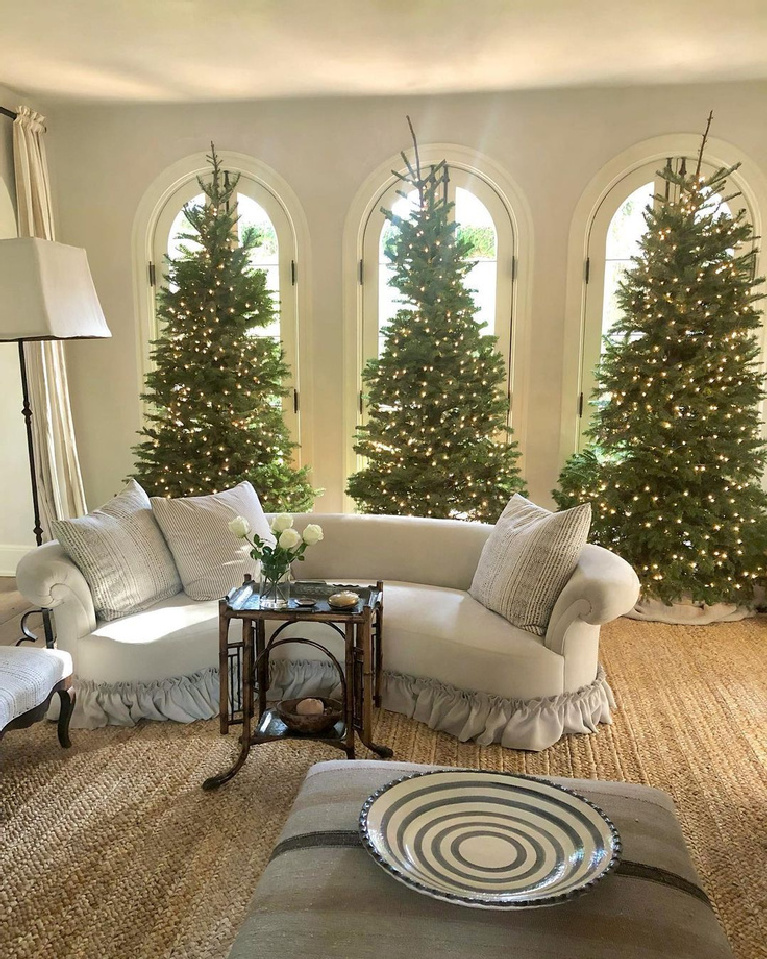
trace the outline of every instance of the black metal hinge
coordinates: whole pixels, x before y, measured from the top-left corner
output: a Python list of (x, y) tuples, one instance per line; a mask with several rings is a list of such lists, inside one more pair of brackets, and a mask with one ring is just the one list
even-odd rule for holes
[(154, 262), (148, 262), (148, 274), (149, 282), (152, 287), (156, 287), (156, 270)]
[(293, 391), (293, 412), (297, 414), (300, 408), (299, 394), (298, 390), (294, 388)]
[(512, 282), (516, 281), (517, 273), (517, 260), (516, 256), (513, 256), (511, 262), (511, 274)]
[(298, 271), (296, 262), (293, 260), (291, 260), (290, 269), (291, 285), (295, 286), (297, 282)]
[(585, 263), (585, 270), (584, 275), (585, 283), (588, 284), (590, 275), (590, 259), (591, 258), (587, 257)]
[(364, 399), (363, 392), (359, 390), (358, 401), (358, 405), (359, 413), (363, 415), (364, 409)]
[(583, 392), (580, 392), (578, 400), (578, 417), (582, 417), (583, 413), (584, 403), (584, 396)]
[(358, 265), (358, 281), (360, 285), (363, 285), (364, 279), (364, 264), (361, 258)]

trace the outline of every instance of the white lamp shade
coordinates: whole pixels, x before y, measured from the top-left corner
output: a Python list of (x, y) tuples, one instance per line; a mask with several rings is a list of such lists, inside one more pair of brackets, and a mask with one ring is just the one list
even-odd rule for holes
[(111, 336), (93, 285), (85, 251), (62, 243), (36, 238), (12, 238), (0, 240), (0, 340), (33, 340), (106, 337)]

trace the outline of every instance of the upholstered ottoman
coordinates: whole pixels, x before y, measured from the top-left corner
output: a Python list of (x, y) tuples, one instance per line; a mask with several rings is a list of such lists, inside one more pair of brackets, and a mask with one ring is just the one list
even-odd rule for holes
[(379, 868), (358, 841), (357, 820), (364, 799), (384, 784), (408, 772), (436, 768), (397, 762), (340, 760), (320, 763), (310, 770), (268, 866), (259, 883), (247, 917), (233, 945), (228, 959), (445, 959), (514, 957), (537, 959), (732, 959), (731, 951), (692, 866), (669, 797), (646, 786), (588, 780), (560, 780), (601, 806), (619, 829), (624, 844), (621, 864), (591, 891), (565, 904), (508, 913), (471, 908), (438, 901), (410, 890)]
[(0, 740), (9, 729), (24, 728), (44, 718), (54, 694), (58, 693), (61, 700), (58, 725), (58, 738), (62, 747), (68, 748), (70, 744), (68, 729), (75, 698), (71, 683), (73, 669), (72, 658), (68, 652), (62, 650), (1, 646), (0, 651)]

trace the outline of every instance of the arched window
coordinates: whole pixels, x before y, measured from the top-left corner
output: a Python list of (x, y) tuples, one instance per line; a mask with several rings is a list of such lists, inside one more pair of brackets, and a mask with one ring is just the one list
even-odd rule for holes
[[(655, 204), (657, 195), (667, 195), (671, 187), (658, 173), (667, 162), (675, 172), (696, 168), (697, 156), (670, 156), (665, 161), (640, 164), (620, 178), (602, 198), (589, 223), (584, 277), (585, 291), (578, 405), (579, 426), (578, 433), (578, 448), (582, 449), (589, 441), (584, 435), (591, 422), (594, 410), (593, 391), (596, 384), (595, 375), (607, 335), (620, 315), (617, 298), (619, 284), (633, 257), (639, 254), (639, 243), (647, 228), (643, 214), (648, 205)], [(754, 222), (753, 211), (743, 195), (739, 195), (723, 208), (733, 216), (743, 209), (750, 223)], [(703, 162), (701, 170), (704, 176), (714, 173), (715, 165)]]
[[(296, 242), (290, 218), (280, 198), (263, 183), (241, 171), (230, 170), (227, 175), (239, 172), (240, 176), (235, 196), (238, 218), (238, 233), (241, 240), (245, 230), (256, 229), (262, 241), (250, 258), (253, 266), (266, 272), (268, 287), (272, 295), (276, 310), (275, 321), (269, 328), (253, 330), (253, 335), (272, 337), (281, 341), (290, 372), (290, 379), (284, 383), (289, 392), (283, 403), (285, 420), (295, 441), (301, 443), (296, 277)], [(179, 256), (181, 244), (191, 248), (193, 244), (180, 238), (189, 228), (182, 208), (188, 204), (201, 204), (205, 198), (194, 175), (168, 195), (158, 212), (153, 237), (149, 279), (155, 290), (165, 282), (165, 268), (168, 260)], [(156, 338), (160, 331), (153, 308), (150, 317), (150, 339)], [(300, 448), (296, 453), (297, 465), (302, 461)]]
[[(508, 392), (512, 393), (513, 292), (516, 260), (515, 235), (511, 213), (499, 191), (477, 171), (466, 165), (449, 162), (448, 199), (455, 204), (453, 212), (460, 235), (472, 241), (474, 266), (465, 279), (478, 308), (477, 319), (486, 326), (486, 331), (498, 337), (497, 348), (506, 361)], [(391, 177), (375, 194), (363, 223), (359, 275), (361, 287), (360, 348), (357, 375), (358, 405), (358, 424), (365, 417), (360, 378), (366, 361), (379, 355), (384, 343), (383, 335), (388, 322), (398, 309), (400, 295), (396, 289), (388, 285), (392, 272), (385, 248), (394, 240), (394, 228), (382, 211), (382, 207), (403, 215), (416, 200), (415, 191), (405, 197), (399, 195), (400, 182)]]

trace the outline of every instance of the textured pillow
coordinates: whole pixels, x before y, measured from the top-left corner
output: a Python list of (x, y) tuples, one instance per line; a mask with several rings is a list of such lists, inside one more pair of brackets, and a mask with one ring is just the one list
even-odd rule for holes
[(587, 543), (592, 508), (587, 504), (553, 513), (536, 505), (516, 494), (507, 505), (484, 546), (469, 593), (486, 607), (497, 612), (514, 625), (539, 635), (545, 635), (553, 608), (560, 593), (574, 571), (582, 548)]
[(148, 497), (140, 485), (132, 479), (117, 496), (100, 508), (78, 519), (52, 522), (53, 534), (82, 573), (90, 588), (97, 618), (108, 621), (144, 609), (181, 591), (182, 585), (172, 556), (154, 517)]
[(186, 595), (198, 601), (222, 598), (233, 588), (242, 584), (244, 573), (257, 574), (257, 564), (249, 555), (245, 541), (231, 533), (227, 523), (239, 514), (248, 520), (253, 531), (271, 543), (275, 541), (257, 495), (251, 483), (244, 482), (231, 489), (207, 496), (172, 499), (157, 497), (151, 499), (153, 511), (175, 560)]

